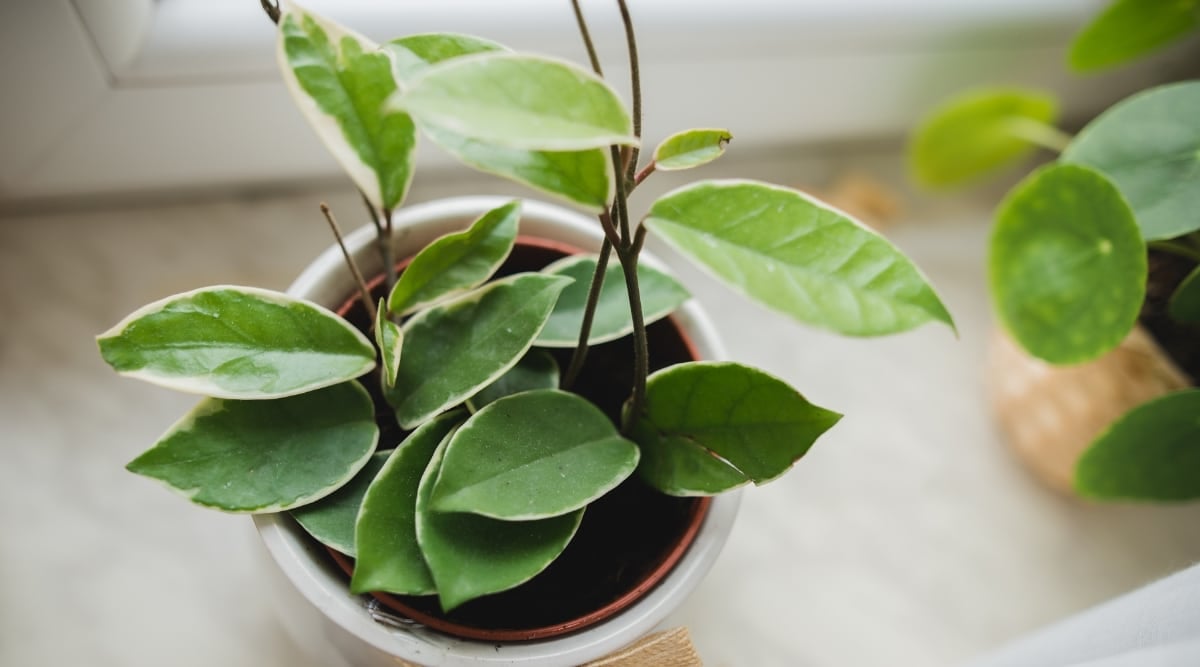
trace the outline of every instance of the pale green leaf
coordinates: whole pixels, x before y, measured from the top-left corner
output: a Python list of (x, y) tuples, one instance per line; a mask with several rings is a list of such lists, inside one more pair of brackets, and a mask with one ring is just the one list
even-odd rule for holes
[(375, 367), (375, 351), (370, 341), (342, 318), (318, 305), (277, 292), (248, 287), (214, 286), (172, 296), (140, 308), (97, 338), (102, 357), (119, 373), (176, 390), (222, 398), (263, 399), (293, 395), (351, 380)]
[(522, 204), (515, 200), (483, 214), (465, 231), (446, 235), (434, 241), (420, 251), (401, 274), (389, 298), (388, 304), (392, 313), (407, 314), (449, 297), (460, 295), (481, 284), (491, 277), (509, 255), (515, 242)]
[(1169, 314), (1174, 319), (1181, 322), (1200, 323), (1200, 267), (1196, 267), (1180, 284), (1170, 298), (1168, 305)]
[(129, 471), (156, 479), (198, 504), (229, 512), (260, 513), (284, 511), (319, 500), (345, 485), (367, 462), (376, 447), (379, 432), (374, 420), (374, 408), (370, 395), (356, 382), (348, 382), (303, 394), (272, 400), (244, 401), (206, 398), (161, 438), (156, 445), (127, 465)]
[(974, 180), (1008, 165), (1014, 164), (1032, 154), (1038, 141), (1058, 119), (1058, 104), (1052, 96), (1038, 91), (1015, 88), (989, 88), (967, 92), (946, 101), (930, 112), (913, 134), (908, 151), (910, 171), (915, 181), (927, 187), (954, 187)]
[(394, 386), (398, 372), (403, 339), (403, 333), (399, 326), (387, 317), (386, 301), (381, 299), (376, 312), (375, 333), (376, 343), (379, 349), (382, 368), (382, 376), (385, 388)]
[(848, 335), (871, 336), (908, 330), (933, 320), (953, 326), (952, 318), (917, 267), (885, 239), (844, 214), (792, 189), (749, 181), (705, 181), (671, 192), (655, 202), (644, 224), (684, 254), (740, 292), (799, 321)]
[(280, 21), (277, 57), (285, 81), (299, 109), (358, 187), (377, 208), (390, 211), (396, 208), (404, 198), (412, 177), (416, 137), (414, 124), (408, 114), (385, 107), (384, 102), (397, 90), (388, 55), (371, 41), (331, 21), (308, 12), (287, 11)]
[(1082, 496), (1103, 499), (1132, 499), (1158, 501), (1180, 501), (1200, 498), (1200, 389), (1188, 389), (1160, 397), (1137, 407), (1125, 414), (1096, 439), (1080, 459), (1075, 469), (1075, 487)]
[(409, 81), (433, 64), (459, 57), (497, 51), (508, 51), (505, 47), (495, 42), (470, 35), (455, 33), (422, 33), (392, 40), (384, 45), (393, 59), (393, 70), (398, 81), (405, 82)]
[(1080, 132), (1063, 154), (1063, 161), (1089, 166), (1105, 174), (1119, 189), (1134, 211), (1145, 240), (1169, 239), (1200, 229), (1200, 127), (1200, 80), (1162, 86), (1139, 93), (1113, 106), (1090, 123)]
[(566, 278), (525, 272), (497, 280), (463, 296), (418, 313), (404, 324), (403, 362), (395, 386), (386, 393), (402, 427), (412, 428), (449, 407), (462, 402), (503, 375), (521, 359), (543, 327), (560, 293), (570, 281)]
[(990, 244), (989, 271), (991, 291), (1002, 323), (1027, 352), (1052, 363), (1067, 364), (1088, 361), (1114, 348), (1128, 333), (1136, 321), (1143, 298), (1147, 272), (1146, 251), (1132, 213), (1117, 189), (1102, 175), (1084, 166), (1056, 165), (1038, 169), (1013, 189), (999, 208)]
[(842, 416), (809, 403), (802, 395), (781, 380), (756, 369), (732, 363), (694, 362), (672, 366), (655, 373), (648, 380), (645, 410), (636, 420), (633, 436), (643, 451), (639, 474), (657, 489), (672, 495), (707, 495), (721, 492), (751, 481), (760, 485), (781, 475), (806, 453), (818, 437), (834, 425)]
[(335, 492), (313, 503), (291, 510), (290, 514), (307, 533), (322, 544), (351, 557), (355, 557), (355, 525), (365, 493), (389, 456), (389, 452), (376, 452), (350, 482), (340, 488)]
[(672, 135), (659, 144), (654, 153), (654, 162), (656, 169), (666, 171), (687, 169), (697, 167), (713, 161), (721, 156), (732, 136), (726, 129), (691, 129)]
[(499, 399), (514, 394), (535, 389), (552, 389), (558, 387), (560, 374), (557, 362), (546, 350), (530, 349), (519, 362), (498, 379), (482, 389), (468, 400), (468, 405), (474, 412)]
[(1200, 24), (1200, 3), (1195, 0), (1116, 0), (1083, 28), (1073, 41), (1068, 56), (1069, 66), (1080, 71), (1096, 70), (1124, 63), (1137, 57), (1154, 51), (1195, 31)]
[[(598, 261), (597, 255), (571, 255), (544, 268), (542, 273), (571, 277), (574, 281), (562, 293), (545, 327), (535, 342), (537, 346), (564, 348), (573, 347), (577, 344), (591, 283)], [(597, 344), (619, 339), (633, 332), (633, 324), (623, 271), (619, 263), (614, 260), (607, 263), (604, 283), (596, 307), (588, 344)], [(650, 324), (667, 316), (691, 297), (690, 292), (672, 276), (644, 264), (638, 264), (638, 279), (645, 322)]]
[(466, 415), (460, 411), (452, 411), (439, 416), (412, 432), (391, 454), (363, 498), (354, 529), (357, 558), (350, 586), (352, 593), (379, 591), (402, 594), (423, 595), (436, 593), (434, 582), (417, 540), (416, 507), (419, 484), (439, 444), (449, 436)]
[(621, 437), (614, 425), (601, 410), (578, 395), (553, 389), (528, 391), (500, 399), (477, 412), (455, 434), (447, 446), (440, 473), (431, 497), (430, 509), (440, 512), (467, 512), (509, 521), (542, 519), (574, 512), (613, 489), (636, 469), (639, 456), (637, 445)]
[(431, 511), (429, 507), (432, 491), (439, 472), (445, 446), (443, 442), (421, 479), (417, 502), (417, 535), (420, 546), (433, 577), (443, 610), (449, 611), (467, 601), (485, 595), (510, 589), (536, 576), (559, 556), (575, 535), (584, 514), (583, 510), (552, 518), (520, 522), (502, 521), (470, 513), (446, 513)]
[(565, 151), (599, 148), (614, 144), (637, 145), (630, 116), (617, 94), (598, 76), (574, 64), (539, 56), (499, 52), (453, 59), (429, 68), (411, 81), (409, 87), (394, 98), (389, 106), (407, 111), (420, 124), (493, 145), (526, 150)]

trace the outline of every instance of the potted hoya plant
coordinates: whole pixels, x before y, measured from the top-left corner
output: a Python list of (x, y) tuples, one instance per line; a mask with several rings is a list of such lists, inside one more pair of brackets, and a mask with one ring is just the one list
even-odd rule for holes
[[(343, 239), (330, 209), (321, 208), (339, 243), (311, 264), (286, 294), (242, 286), (214, 286), (170, 296), (139, 309), (97, 338), (102, 356), (119, 373), (204, 397), (129, 468), (208, 508), (253, 515), (286, 589), (302, 601), (289, 607), (297, 634), (359, 664), (580, 663), (606, 655), (646, 633), (695, 585), (718, 551), (736, 508), (736, 489), (782, 476), (839, 417), (765, 371), (719, 360), (720, 347), (684, 287), (642, 252), (651, 232), (743, 294), (809, 325), (852, 336), (882, 335), (952, 318), (916, 266), (883, 238), (842, 213), (793, 189), (747, 180), (698, 181), (660, 197), (643, 212), (629, 209), (628, 195), (657, 172), (698, 167), (720, 156), (731, 134), (721, 129), (684, 130), (643, 153), (636, 42), (628, 9), (618, 0), (631, 57), (631, 107), (603, 80), (579, 4), (573, 6), (592, 67), (510, 50), (486, 39), (458, 34), (419, 34), (380, 44), (299, 6), (262, 5), (278, 27), (278, 64), (298, 107), (361, 191), (372, 223)], [(418, 135), (472, 167), (527, 185), (570, 206), (472, 197), (404, 208)]]
[[(1193, 386), (1200, 375), (1200, 81), (1185, 81), (1141, 91), (1107, 109), (1072, 137), (1056, 127), (1056, 100), (1038, 91), (1004, 88), (973, 91), (942, 104), (915, 133), (910, 152), (915, 179), (927, 186), (954, 187), (1027, 156), (1038, 146), (1058, 153), (1057, 160), (1034, 171), (1012, 189), (997, 210), (989, 250), (990, 289), (1005, 335), (998, 338), (993, 350), (993, 395), (1001, 421), (1019, 455), (1050, 484), (1091, 498), (1173, 501), (1200, 498), (1200, 391)], [(1104, 11), (1076, 37), (1068, 58), (1075, 70), (1088, 71), (1115, 65), (1195, 31), (1195, 7), (1188, 3), (1154, 3), (1120, 0)]]

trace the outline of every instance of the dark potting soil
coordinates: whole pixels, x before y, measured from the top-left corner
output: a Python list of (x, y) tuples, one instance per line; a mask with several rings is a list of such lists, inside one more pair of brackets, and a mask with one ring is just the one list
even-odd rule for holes
[[(678, 542), (698, 508), (699, 499), (670, 497), (655, 491), (634, 475), (587, 508), (578, 532), (562, 555), (540, 574), (516, 588), (467, 602), (448, 614), (442, 612), (435, 596), (393, 596), (400, 602), (430, 616), (473, 627), (494, 630), (523, 630), (551, 626), (572, 621), (611, 603), (643, 582)], [(573, 390), (592, 401), (616, 423), (632, 383), (633, 340), (627, 338), (591, 347), (585, 365)], [(693, 352), (672, 320), (666, 318), (647, 327), (652, 370), (693, 360)], [(497, 275), (538, 270), (566, 254), (560, 249), (519, 244)], [(407, 433), (400, 429), (380, 390), (378, 374), (361, 379), (376, 401), (376, 412), (381, 431), (381, 447), (399, 443)], [(357, 298), (341, 310), (348, 320), (365, 331), (369, 319)], [(563, 370), (568, 366), (572, 349), (549, 350)], [(383, 293), (377, 282), (374, 286), (377, 300)]]
[(1149, 272), (1145, 298), (1139, 318), (1141, 322), (1164, 350), (1195, 383), (1200, 381), (1200, 325), (1183, 323), (1174, 320), (1168, 313), (1169, 298), (1194, 267), (1192, 263), (1185, 259), (1172, 254), (1158, 251), (1151, 251), (1148, 258)]

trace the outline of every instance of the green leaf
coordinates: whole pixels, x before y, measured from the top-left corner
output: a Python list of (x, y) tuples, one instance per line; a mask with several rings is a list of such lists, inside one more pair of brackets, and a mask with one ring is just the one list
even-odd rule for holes
[[(577, 151), (536, 151), (507, 148), (472, 139), (438, 128), (425, 126), (426, 133), (432, 140), (461, 161), (479, 170), (513, 180), (597, 213), (604, 210), (613, 195), (614, 185), (611, 179), (611, 158), (608, 149), (600, 148)], [(397, 77), (404, 81), (410, 80), (433, 64), (462, 56), (505, 50), (503, 46), (484, 40), (459, 34), (426, 34), (399, 39), (387, 45), (392, 54)]]
[(1093, 167), (1108, 176), (1119, 189), (1132, 207), (1145, 240), (1158, 240), (1176, 237), (1200, 229), (1200, 131), (1200, 80), (1158, 87), (1135, 95), (1115, 105), (1088, 124), (1071, 143), (1062, 156), (1063, 161)]
[(284, 79), (299, 109), (358, 187), (377, 208), (390, 211), (396, 208), (404, 198), (412, 177), (416, 137), (414, 124), (408, 114), (385, 108), (384, 102), (397, 90), (388, 55), (371, 41), (313, 13), (288, 11), (283, 15), (280, 26), (277, 56)]
[[(544, 268), (543, 273), (568, 277), (574, 280), (562, 293), (550, 318), (534, 344), (543, 347), (572, 348), (577, 344), (591, 283), (598, 261), (598, 255), (573, 255), (562, 259)], [(623, 271), (619, 263), (614, 260), (608, 263), (589, 338), (589, 344), (597, 344), (619, 339), (633, 332), (633, 324)], [(691, 296), (684, 286), (671, 276), (644, 264), (638, 264), (638, 281), (641, 293), (643, 314), (647, 324), (662, 319), (675, 310)]]
[(437, 305), (412, 317), (404, 326), (403, 358), (396, 384), (387, 394), (402, 428), (412, 428), (449, 407), (462, 402), (503, 375), (521, 359), (543, 327), (559, 294), (570, 281), (565, 278), (525, 272), (495, 281), (454, 300)]
[(381, 299), (376, 312), (375, 335), (382, 363), (382, 375), (385, 387), (391, 387), (395, 385), (399, 367), (403, 338), (403, 333), (399, 326), (387, 317), (386, 301)]
[(465, 413), (454, 411), (439, 416), (414, 431), (393, 451), (367, 491), (354, 525), (354, 536), (358, 555), (350, 585), (351, 592), (358, 594), (371, 591), (382, 591), (400, 594), (424, 595), (436, 593), (434, 582), (417, 540), (416, 506), (419, 484), (437, 448), (463, 420)]
[(689, 169), (714, 161), (724, 153), (726, 145), (733, 137), (726, 129), (691, 129), (672, 135), (659, 144), (654, 153), (654, 161), (656, 169), (665, 171)]
[(1179, 285), (1171, 297), (1168, 304), (1168, 312), (1173, 319), (1181, 322), (1200, 323), (1200, 267), (1196, 267)]
[(1115, 0), (1074, 38), (1067, 60), (1073, 69), (1080, 71), (1096, 70), (1123, 63), (1164, 46), (1190, 33), (1200, 25), (1200, 3), (1194, 0)]
[(644, 224), (682, 252), (738, 291), (797, 320), (848, 335), (870, 336), (905, 331), (935, 319), (953, 327), (953, 320), (918, 268), (888, 241), (851, 218), (795, 190), (751, 181), (706, 181), (676, 190), (655, 202)]
[(1134, 326), (1143, 298), (1147, 271), (1146, 252), (1133, 215), (1120, 193), (1102, 174), (1082, 166), (1055, 165), (1039, 169), (1015, 187), (1000, 206), (990, 244), (989, 271), (991, 289), (1001, 321), (1017, 341), (1032, 355), (1055, 364), (1081, 363), (1113, 349)]
[(463, 232), (448, 234), (434, 241), (419, 252), (400, 276), (389, 298), (389, 309), (395, 314), (407, 314), (441, 300), (461, 294), (481, 284), (491, 277), (509, 255), (516, 239), (522, 203), (515, 200), (484, 214)]
[(637, 145), (630, 116), (617, 94), (602, 79), (574, 64), (538, 56), (499, 52), (452, 59), (428, 69), (411, 81), (407, 89), (394, 98), (390, 106), (408, 111), (423, 128), (427, 126), (493, 145), (524, 150), (568, 151), (603, 147), (613, 144)]
[(440, 512), (468, 512), (503, 520), (522, 521), (552, 517), (574, 512), (616, 487), (636, 469), (639, 456), (637, 445), (621, 437), (614, 425), (600, 409), (578, 395), (553, 389), (528, 391), (497, 400), (473, 415), (456, 433), (446, 449), (441, 471), (431, 496), (430, 509)]
[(806, 453), (817, 438), (839, 421), (841, 415), (813, 405), (786, 383), (759, 370), (733, 363), (692, 362), (669, 367), (655, 373), (648, 379), (645, 411), (636, 421), (633, 436), (643, 451), (639, 474), (657, 489), (672, 495), (706, 495), (718, 493), (751, 481), (760, 485), (781, 475)]
[(1075, 473), (1075, 487), (1081, 495), (1101, 499), (1132, 499), (1162, 501), (1179, 501), (1200, 498), (1200, 389), (1188, 389), (1163, 396), (1139, 406), (1124, 415), (1095, 440), (1078, 462)]
[(951, 187), (958, 186), (1028, 157), (1036, 150), (1029, 133), (1041, 134), (1057, 121), (1058, 105), (1053, 97), (1041, 92), (1016, 88), (989, 88), (960, 95), (945, 102), (932, 111), (915, 131), (908, 150), (910, 173), (918, 183), (927, 187)]
[(378, 435), (371, 398), (357, 382), (349, 382), (299, 395), (266, 401), (241, 401), (210, 398), (203, 400), (152, 447), (127, 465), (129, 471), (159, 480), (197, 504), (229, 512), (262, 513), (284, 511), (319, 500), (345, 485), (366, 463), (376, 447)]
[(221, 398), (264, 399), (293, 395), (351, 380), (375, 367), (375, 351), (369, 340), (344, 320), (321, 306), (276, 292), (249, 287), (215, 286), (175, 295), (140, 308), (96, 339), (102, 356), (118, 373), (176, 390)]
[(516, 522), (497, 520), (470, 513), (446, 513), (431, 511), (429, 507), (432, 491), (439, 472), (445, 446), (443, 442), (421, 479), (417, 503), (417, 535), (420, 546), (433, 577), (443, 611), (449, 611), (471, 599), (512, 588), (536, 576), (559, 556), (573, 537), (582, 519), (584, 510), (546, 519)]
[(389, 456), (389, 452), (377, 452), (369, 458), (367, 463), (354, 477), (351, 481), (333, 493), (313, 503), (291, 510), (290, 514), (307, 533), (321, 543), (351, 557), (355, 557), (355, 525), (365, 493)]
[(492, 402), (507, 396), (535, 389), (552, 389), (558, 387), (560, 374), (559, 368), (554, 358), (546, 350), (531, 349), (519, 362), (498, 379), (482, 389), (468, 400), (468, 406), (476, 412)]

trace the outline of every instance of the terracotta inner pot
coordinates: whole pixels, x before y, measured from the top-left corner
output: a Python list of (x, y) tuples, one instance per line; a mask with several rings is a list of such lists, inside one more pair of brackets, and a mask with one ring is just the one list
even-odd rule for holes
[[(686, 553), (710, 507), (711, 498), (677, 498), (658, 493), (635, 475), (587, 507), (580, 529), (564, 553), (541, 574), (513, 589), (470, 601), (447, 614), (441, 611), (436, 596), (401, 596), (373, 594), (390, 611), (442, 632), (467, 639), (510, 642), (548, 638), (583, 629), (615, 615), (652, 590)], [(627, 338), (591, 347), (588, 358), (574, 390), (598, 405), (615, 423), (632, 382), (632, 342)], [(652, 370), (699, 358), (691, 341), (670, 317), (648, 326)], [(497, 276), (540, 269), (557, 259), (580, 251), (565, 244), (522, 236)], [(397, 425), (379, 389), (378, 372), (361, 379), (375, 400), (382, 448), (394, 446), (406, 435)], [(337, 312), (364, 331), (368, 328), (368, 317), (357, 295), (349, 297)], [(340, 569), (349, 576), (354, 562), (340, 553), (328, 551)], [(566, 368), (573, 350), (549, 350), (561, 368)], [(381, 275), (369, 284), (376, 299), (383, 296)], [(407, 260), (398, 265), (402, 272)]]

